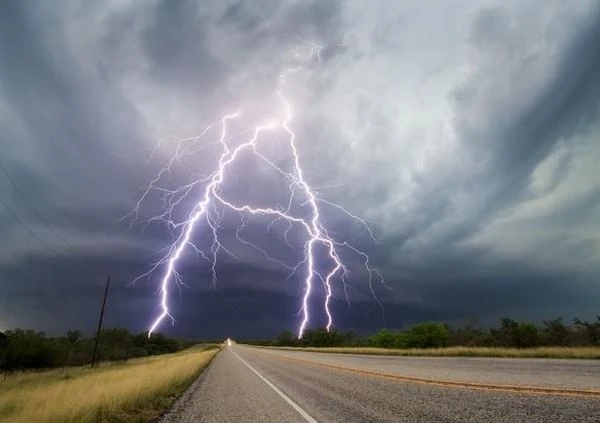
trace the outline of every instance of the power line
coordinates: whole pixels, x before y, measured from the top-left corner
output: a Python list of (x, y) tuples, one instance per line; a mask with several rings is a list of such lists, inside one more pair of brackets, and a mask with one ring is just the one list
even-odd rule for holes
[(27, 206), (29, 209), (47, 229), (51, 232), (66, 245), (71, 248), (74, 246), (68, 241), (50, 225), (46, 219), (42, 216), (25, 196), (20, 188), (14, 179), (10, 175), (7, 169), (0, 160), (0, 170), (6, 177), (11, 184), (14, 190)]
[(11, 215), (19, 225), (23, 227), (30, 236), (35, 239), (49, 251), (53, 254), (56, 254), (56, 252), (53, 248), (30, 229), (18, 216), (8, 205), (0, 195), (0, 203)]

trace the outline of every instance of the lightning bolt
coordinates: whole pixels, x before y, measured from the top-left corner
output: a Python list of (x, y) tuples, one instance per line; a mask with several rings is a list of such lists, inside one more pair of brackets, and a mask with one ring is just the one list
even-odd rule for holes
[[(348, 282), (350, 270), (342, 259), (342, 254), (353, 254), (359, 258), (369, 276), (368, 282), (371, 293), (383, 310), (383, 306), (375, 294), (374, 282), (376, 278), (387, 288), (381, 273), (369, 265), (369, 255), (345, 241), (338, 241), (331, 235), (323, 224), (319, 204), (332, 207), (361, 224), (373, 241), (377, 242), (373, 232), (364, 220), (341, 206), (318, 197), (305, 178), (297, 146), (296, 135), (292, 128), (293, 110), (282, 89), (287, 79), (296, 69), (291, 69), (281, 74), (276, 94), (283, 116), (251, 129), (251, 136), (234, 147), (230, 145), (230, 122), (240, 117), (241, 112), (234, 112), (209, 125), (197, 136), (179, 139), (174, 152), (166, 166), (162, 168), (142, 193), (133, 211), (128, 216), (132, 223), (140, 220), (140, 209), (155, 192), (162, 197), (162, 211), (145, 221), (144, 229), (153, 222), (161, 222), (166, 224), (173, 238), (164, 255), (145, 273), (137, 277), (134, 282), (162, 271), (159, 289), (160, 303), (160, 312), (150, 325), (149, 336), (167, 319), (175, 322), (169, 308), (171, 286), (183, 284), (183, 279), (177, 269), (183, 254), (188, 249), (210, 264), (213, 288), (218, 283), (217, 260), (219, 255), (226, 254), (236, 257), (220, 240), (219, 233), (225, 210), (240, 213), (241, 223), (235, 234), (237, 241), (258, 251), (267, 259), (279, 263), (290, 271), (288, 280), (304, 268), (304, 290), (300, 311), (302, 318), (297, 331), (298, 337), (302, 337), (310, 322), (309, 300), (317, 280), (323, 284), (324, 292), (323, 310), (327, 320), (326, 329), (330, 330), (333, 325), (333, 316), (330, 308), (334, 279), (339, 278), (342, 282), (346, 299), (349, 303)], [(286, 206), (260, 207), (238, 203), (225, 195), (222, 188), (230, 171), (239, 161), (241, 154), (251, 154), (277, 173), (289, 186), (289, 197)], [(284, 240), (289, 247), (288, 233), (297, 227), (304, 235), (303, 258), (294, 266), (269, 256), (268, 251), (243, 238), (241, 234), (245, 228), (250, 216), (264, 216), (272, 219), (267, 230), (280, 221), (288, 225), (284, 233)], [(184, 157), (214, 146), (221, 148), (217, 170), (208, 175), (192, 174), (193, 182), (172, 189), (167, 186), (174, 167)], [(260, 144), (265, 141), (260, 137), (267, 132), (281, 135), (287, 144), (292, 164), (290, 170), (277, 164), (260, 150)], [(202, 188), (202, 194), (186, 217), (179, 221), (175, 218), (176, 210), (198, 187)], [(205, 224), (212, 239), (210, 248), (201, 248), (192, 241), (201, 224)], [(317, 253), (324, 248), (329, 264), (327, 271), (322, 274), (317, 268)], [(207, 144), (202, 141), (214, 128), (219, 128), (218, 140)], [(309, 209), (308, 217), (294, 212), (294, 205), (301, 199), (300, 207)], [(321, 47), (315, 44), (315, 56), (317, 61), (321, 60)]]

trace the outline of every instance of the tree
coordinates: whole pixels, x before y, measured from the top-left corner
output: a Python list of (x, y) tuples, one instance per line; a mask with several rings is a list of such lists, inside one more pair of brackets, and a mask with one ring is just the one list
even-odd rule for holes
[(484, 346), (490, 344), (490, 337), (488, 333), (482, 329), (477, 319), (475, 318), (470, 318), (463, 326), (453, 330), (448, 327), (449, 338), (448, 345), (473, 346)]
[(530, 323), (523, 322), (518, 324), (516, 328), (513, 329), (511, 341), (512, 341), (512, 346), (519, 348), (529, 348), (539, 346), (540, 342), (540, 338), (538, 328), (534, 324)]
[(378, 332), (372, 336), (371, 340), (372, 344), (376, 347), (385, 348), (391, 348), (399, 346), (397, 343), (398, 336), (392, 332), (387, 329), (382, 329)]
[(160, 333), (153, 333), (149, 339), (148, 337), (148, 343), (146, 346), (149, 355), (153, 355), (169, 353), (175, 352), (180, 350), (179, 344), (176, 339), (167, 338), (164, 334)]
[(578, 319), (574, 319), (575, 325), (584, 331), (585, 337), (585, 342), (590, 345), (600, 345), (600, 316), (597, 316), (597, 321), (595, 322), (582, 321)]
[(437, 348), (446, 346), (449, 338), (448, 328), (444, 324), (432, 322), (427, 322), (425, 323), (418, 324), (403, 333), (404, 345), (409, 348)]
[(44, 368), (52, 367), (61, 360), (57, 358), (58, 352), (48, 340), (44, 332), (36, 332), (32, 330), (15, 329), (6, 332), (5, 334), (8, 339), (8, 347), (6, 352), (5, 365), (7, 369)]
[(350, 336), (352, 336), (351, 332), (347, 334), (334, 329), (329, 331), (323, 327), (318, 329), (312, 329), (305, 331), (300, 344), (306, 347), (340, 347), (346, 345)]
[(63, 369), (70, 365), (71, 356), (74, 348), (76, 344), (80, 341), (83, 336), (79, 330), (71, 330), (67, 332), (66, 336), (63, 340), (65, 352)]
[(556, 319), (547, 321), (545, 320), (543, 321), (544, 327), (542, 331), (544, 339), (544, 343), (548, 345), (555, 346), (565, 346), (569, 344), (569, 330), (563, 322), (561, 317)]
[(0, 332), (0, 370), (4, 370), (6, 357), (8, 350), (9, 342), (8, 338), (4, 333)]
[(101, 352), (100, 357), (104, 359), (108, 359), (112, 361), (116, 361), (127, 360), (130, 356), (131, 349), (133, 345), (133, 338), (129, 330), (121, 328), (113, 328), (109, 329), (103, 329), (100, 333), (99, 343), (101, 346)]
[(539, 330), (534, 324), (525, 322), (520, 323), (510, 318), (501, 318), (501, 328), (491, 330), (494, 345), (498, 346), (523, 348), (534, 347), (540, 345), (541, 341)]
[(518, 326), (518, 323), (512, 319), (508, 318), (501, 318), (501, 324), (500, 328), (496, 329), (494, 328), (490, 330), (492, 338), (493, 345), (498, 346), (508, 347), (513, 345), (513, 334), (515, 330)]
[(296, 344), (296, 339), (292, 333), (292, 332), (288, 331), (284, 331), (280, 333), (276, 339), (275, 344), (278, 346), (292, 346)]

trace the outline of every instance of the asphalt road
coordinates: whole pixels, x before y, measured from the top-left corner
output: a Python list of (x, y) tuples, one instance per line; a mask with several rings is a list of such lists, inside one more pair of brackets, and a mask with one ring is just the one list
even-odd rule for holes
[[(480, 422), (600, 422), (600, 361), (566, 360), (386, 357), (328, 354), (253, 348), (235, 345), (225, 348), (166, 416), (162, 419), (162, 423), (187, 422)], [(547, 388), (561, 390), (553, 393), (544, 392)]]

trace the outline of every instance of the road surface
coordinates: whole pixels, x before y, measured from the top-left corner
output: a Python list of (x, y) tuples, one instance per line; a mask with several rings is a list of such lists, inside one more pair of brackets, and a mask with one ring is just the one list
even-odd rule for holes
[(162, 423), (221, 422), (443, 422), (600, 422), (600, 362), (579, 360), (390, 357), (315, 353), (246, 347), (235, 344), (225, 348), (186, 393), (162, 419)]

